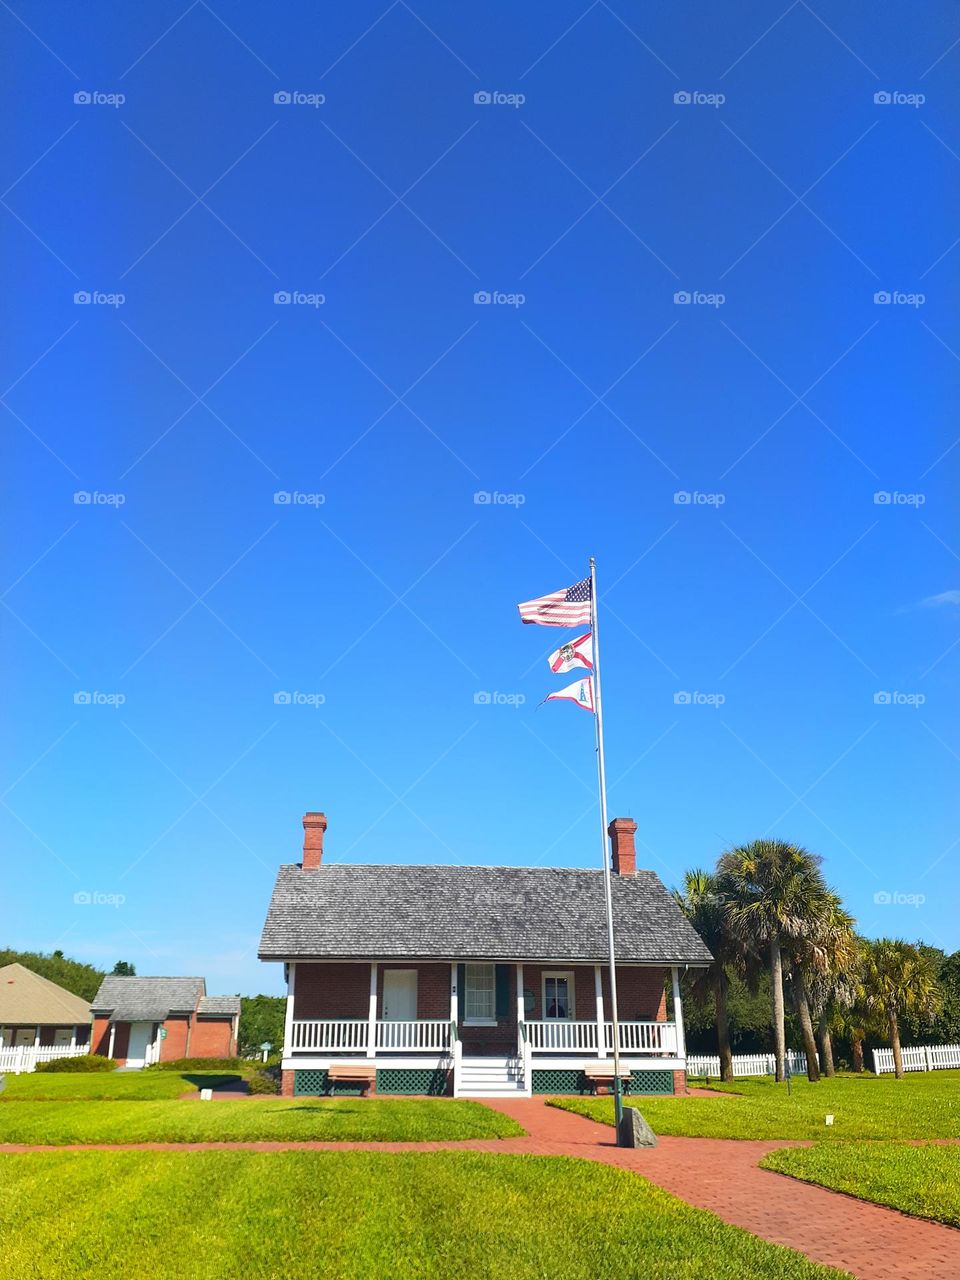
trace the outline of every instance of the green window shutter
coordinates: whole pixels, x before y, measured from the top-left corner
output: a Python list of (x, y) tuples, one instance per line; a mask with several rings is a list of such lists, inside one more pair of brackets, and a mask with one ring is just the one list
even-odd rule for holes
[(499, 964), (495, 966), (495, 1014), (498, 1019), (509, 1017), (509, 965)]
[(457, 967), (457, 981), (458, 1003), (459, 1017), (462, 1022), (465, 1015), (465, 977), (466, 965), (461, 963)]

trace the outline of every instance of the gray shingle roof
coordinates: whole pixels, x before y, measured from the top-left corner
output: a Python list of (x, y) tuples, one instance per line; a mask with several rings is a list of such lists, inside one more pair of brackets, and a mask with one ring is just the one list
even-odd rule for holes
[(199, 998), (205, 991), (204, 979), (199, 977), (121, 977), (112, 975), (104, 978), (92, 1004), (93, 1013), (109, 1014), (114, 1021), (162, 1021), (169, 1013), (189, 1013), (195, 1009)]
[(239, 1014), (241, 1010), (240, 996), (205, 996), (200, 999), (196, 1012), (200, 1015), (219, 1015), (223, 1016)]
[[(258, 951), (261, 959), (404, 957), (491, 960), (603, 961), (608, 955), (602, 872), (567, 868), (328, 864), (306, 872), (298, 865), (281, 865)], [(709, 964), (711, 955), (654, 872), (639, 870), (635, 876), (612, 876), (617, 958), (626, 962)]]

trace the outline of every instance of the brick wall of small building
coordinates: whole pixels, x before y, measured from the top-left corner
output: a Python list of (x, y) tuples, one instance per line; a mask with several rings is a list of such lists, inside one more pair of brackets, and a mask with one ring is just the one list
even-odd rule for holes
[(232, 1034), (232, 1018), (195, 1018), (191, 1034), (189, 1057), (207, 1058), (231, 1057), (235, 1055), (236, 1049)]
[(296, 967), (294, 1006), (294, 1018), (301, 1019), (345, 1018), (365, 1018), (369, 1014), (370, 964), (337, 963), (327, 964), (298, 963)]
[[(617, 967), (618, 1010), (620, 1018), (625, 1021), (666, 1021), (666, 997), (665, 982), (669, 973), (667, 969), (652, 967)], [(609, 984), (609, 972), (605, 967), (601, 974), (603, 988), (605, 1017), (611, 1019)]]
[(173, 1061), (193, 1055), (192, 1045), (189, 1051), (187, 1045), (190, 1020), (188, 1017), (168, 1017), (162, 1025), (167, 1034), (160, 1042), (160, 1061)]

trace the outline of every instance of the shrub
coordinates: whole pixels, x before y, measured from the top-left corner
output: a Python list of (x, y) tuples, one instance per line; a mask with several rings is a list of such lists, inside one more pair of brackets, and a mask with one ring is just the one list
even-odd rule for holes
[(184, 1072), (193, 1072), (200, 1071), (242, 1073), (250, 1068), (251, 1064), (249, 1060), (238, 1058), (184, 1058), (175, 1060), (165, 1061), (154, 1064), (148, 1069)]
[(278, 1094), (280, 1090), (280, 1082), (276, 1075), (266, 1070), (259, 1070), (250, 1075), (247, 1081), (248, 1090), (250, 1094)]
[(35, 1070), (39, 1072), (60, 1073), (83, 1073), (112, 1071), (117, 1068), (117, 1061), (109, 1057), (92, 1054), (76, 1056), (53, 1059), (49, 1061), (37, 1063)]

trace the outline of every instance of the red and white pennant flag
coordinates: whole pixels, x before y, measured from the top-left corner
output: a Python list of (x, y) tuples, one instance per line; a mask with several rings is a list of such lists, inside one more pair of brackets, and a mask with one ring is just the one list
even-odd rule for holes
[(593, 682), (592, 677), (588, 676), (558, 691), (548, 694), (543, 701), (556, 700), (569, 700), (591, 713), (595, 713)]

